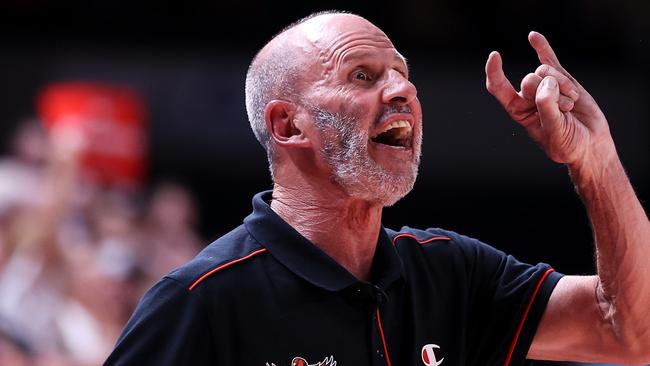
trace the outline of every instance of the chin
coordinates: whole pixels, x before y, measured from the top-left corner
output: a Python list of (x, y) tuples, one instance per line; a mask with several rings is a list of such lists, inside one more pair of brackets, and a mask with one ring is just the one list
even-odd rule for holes
[(394, 192), (394, 193), (390, 195), (386, 195), (383, 199), (381, 203), (384, 207), (388, 207), (392, 206), (407, 195), (412, 189), (414, 184), (410, 184), (407, 189), (398, 192)]
[(415, 168), (412, 174), (386, 177), (383, 179), (361, 182), (355, 182), (359, 184), (347, 185), (347, 191), (350, 196), (375, 204), (385, 207), (389, 207), (393, 205), (408, 194), (413, 188), (417, 174), (417, 168)]

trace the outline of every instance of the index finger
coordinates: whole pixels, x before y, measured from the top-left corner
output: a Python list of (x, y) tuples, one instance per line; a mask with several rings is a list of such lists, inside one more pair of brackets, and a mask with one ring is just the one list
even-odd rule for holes
[(562, 71), (561, 65), (555, 53), (546, 38), (541, 34), (535, 31), (531, 31), (528, 36), (529, 42), (533, 48), (536, 52), (541, 63), (550, 65)]

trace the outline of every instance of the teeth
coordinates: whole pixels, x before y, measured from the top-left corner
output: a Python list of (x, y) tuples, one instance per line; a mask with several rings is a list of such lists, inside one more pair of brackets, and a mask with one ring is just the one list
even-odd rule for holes
[(401, 129), (397, 134), (396, 138), (401, 138), (406, 136), (410, 133), (412, 129), (410, 124), (406, 121), (402, 120), (397, 120), (399, 121), (395, 121), (384, 127), (384, 129), (378, 132), (373, 136), (371, 137), (376, 137), (380, 134), (384, 133), (390, 130), (395, 128), (399, 128)]

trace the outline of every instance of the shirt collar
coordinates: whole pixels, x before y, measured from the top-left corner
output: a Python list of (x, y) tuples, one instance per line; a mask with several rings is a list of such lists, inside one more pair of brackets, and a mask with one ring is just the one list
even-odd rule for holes
[[(253, 199), (253, 211), (244, 221), (244, 225), (253, 238), (263, 246), (267, 248), (270, 254), (290, 270), (302, 278), (315, 285), (330, 291), (338, 291), (360, 282), (357, 278), (350, 273), (333, 259), (299, 233), (272, 210), (269, 204), (271, 197), (272, 191), (265, 191), (255, 195)], [(373, 262), (373, 282), (385, 291), (393, 282), (405, 276), (402, 263), (388, 235), (382, 225), (379, 237), (376, 253)]]

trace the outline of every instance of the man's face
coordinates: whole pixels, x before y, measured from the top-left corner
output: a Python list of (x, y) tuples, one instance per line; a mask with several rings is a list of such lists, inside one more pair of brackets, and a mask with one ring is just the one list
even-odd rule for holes
[[(311, 34), (314, 48), (318, 53), (318, 64), (311, 68), (313, 80), (306, 85), (307, 101), (304, 106), (313, 119), (320, 151), (324, 161), (330, 168), (332, 177), (350, 196), (386, 206), (392, 205), (411, 190), (417, 175), (421, 146), (421, 107), (417, 98), (415, 87), (409, 82), (406, 62), (383, 33), (362, 18), (346, 15), (331, 21), (328, 26), (316, 30)], [(317, 30), (325, 34), (319, 36)]]

